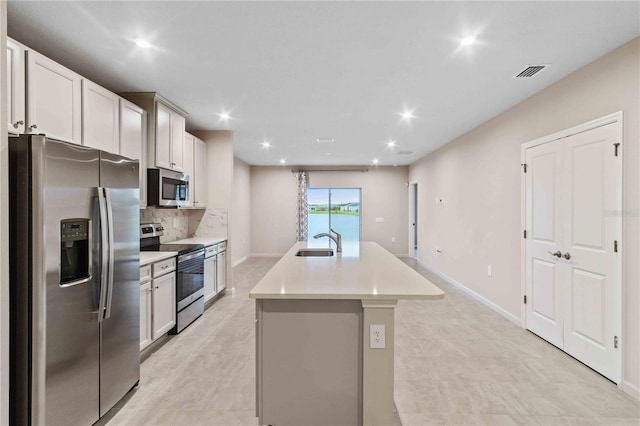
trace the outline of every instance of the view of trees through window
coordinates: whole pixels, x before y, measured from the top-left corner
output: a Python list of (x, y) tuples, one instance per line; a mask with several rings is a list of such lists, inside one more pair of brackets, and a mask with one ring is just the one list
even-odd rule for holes
[(358, 188), (307, 188), (308, 215), (308, 239), (312, 240), (314, 235), (321, 233), (329, 233), (330, 227), (342, 235), (343, 241), (360, 241), (360, 200), (361, 190)]

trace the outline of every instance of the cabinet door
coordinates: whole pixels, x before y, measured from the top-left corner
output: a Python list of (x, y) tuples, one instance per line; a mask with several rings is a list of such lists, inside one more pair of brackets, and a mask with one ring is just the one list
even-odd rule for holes
[(214, 256), (204, 260), (204, 298), (205, 302), (211, 299), (216, 293), (215, 283), (216, 275), (216, 256)]
[(189, 207), (194, 207), (195, 196), (195, 192), (197, 184), (194, 174), (194, 147), (195, 137), (189, 133), (185, 133), (184, 138), (184, 173), (189, 176)]
[(147, 347), (152, 341), (152, 326), (151, 322), (152, 314), (152, 296), (151, 283), (147, 282), (140, 286), (140, 349), (141, 351)]
[(146, 144), (146, 124), (147, 116), (144, 110), (131, 102), (121, 98), (120, 101), (120, 154), (133, 159), (138, 159), (140, 162), (140, 207), (145, 209), (146, 205)]
[(7, 97), (8, 107), (7, 111), (8, 121), (8, 132), (19, 134), (25, 132), (25, 106), (24, 65), (24, 50), (21, 45), (8, 39), (7, 42), (7, 67), (6, 71), (7, 81)]
[(198, 208), (202, 208), (206, 207), (207, 182), (206, 173), (207, 156), (206, 149), (206, 144), (201, 140), (195, 137), (194, 154), (194, 167), (193, 180), (194, 184), (192, 193), (194, 202), (194, 207)]
[(220, 292), (226, 288), (226, 252), (222, 252), (217, 254), (216, 287), (216, 292)]
[(153, 340), (157, 339), (174, 327), (176, 320), (176, 311), (175, 292), (176, 276), (174, 272), (160, 277), (153, 280)]
[(33, 51), (27, 51), (27, 127), (27, 133), (44, 133), (49, 137), (81, 145), (81, 120), (82, 116), (81, 103), (81, 76), (53, 61)]
[(185, 164), (184, 159), (184, 148), (185, 126), (185, 118), (177, 113), (172, 111), (171, 116), (171, 157), (172, 169), (178, 171), (184, 171)]
[(120, 152), (119, 119), (119, 96), (96, 84), (88, 80), (84, 79), (82, 83), (82, 138), (84, 145), (116, 154)]
[(171, 117), (172, 111), (167, 107), (160, 103), (156, 103), (156, 120), (155, 163), (156, 167), (171, 169), (172, 168), (171, 161), (171, 139), (172, 135), (171, 122)]

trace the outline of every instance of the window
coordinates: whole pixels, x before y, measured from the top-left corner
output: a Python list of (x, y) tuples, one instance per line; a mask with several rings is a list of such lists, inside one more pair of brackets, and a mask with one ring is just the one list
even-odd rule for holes
[[(308, 215), (308, 239), (310, 242), (314, 241), (313, 236), (322, 233), (329, 233), (331, 228), (342, 235), (343, 242), (354, 241), (360, 241), (361, 188), (307, 188)], [(322, 238), (321, 241), (329, 240), (326, 238)]]

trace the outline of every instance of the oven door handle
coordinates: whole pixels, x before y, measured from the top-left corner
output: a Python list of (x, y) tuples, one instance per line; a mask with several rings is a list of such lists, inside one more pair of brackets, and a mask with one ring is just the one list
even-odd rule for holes
[(180, 263), (186, 261), (202, 256), (204, 256), (204, 250), (202, 250), (195, 253), (191, 253), (179, 256), (178, 259), (178, 263)]

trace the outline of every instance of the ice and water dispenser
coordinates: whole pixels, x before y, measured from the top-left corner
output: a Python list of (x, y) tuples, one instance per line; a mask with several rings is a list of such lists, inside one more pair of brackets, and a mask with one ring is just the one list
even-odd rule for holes
[(68, 285), (85, 281), (89, 279), (91, 274), (90, 237), (90, 219), (67, 219), (61, 221), (60, 226), (60, 285)]

